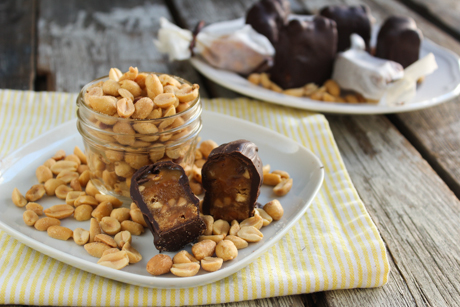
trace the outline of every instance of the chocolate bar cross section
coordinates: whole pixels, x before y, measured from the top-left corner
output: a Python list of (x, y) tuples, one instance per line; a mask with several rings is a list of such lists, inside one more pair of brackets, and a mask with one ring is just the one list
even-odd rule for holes
[(148, 226), (154, 237), (154, 243), (156, 248), (160, 251), (175, 251), (196, 240), (202, 233), (206, 227), (199, 214), (199, 199), (193, 194), (189, 185), (188, 178), (180, 165), (169, 161), (163, 161), (151, 165), (145, 166), (138, 170), (132, 177), (132, 184), (130, 190), (132, 199), (140, 209)]

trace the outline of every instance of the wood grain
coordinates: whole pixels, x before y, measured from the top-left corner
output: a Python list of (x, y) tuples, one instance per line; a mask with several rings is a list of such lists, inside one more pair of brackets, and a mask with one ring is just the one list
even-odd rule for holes
[[(50, 75), (48, 90), (75, 92), (79, 91), (83, 85), (96, 78), (106, 75), (111, 67), (117, 67), (125, 71), (131, 66), (136, 66), (142, 71), (173, 72), (194, 83), (201, 83), (200, 79), (188, 62), (169, 63), (166, 57), (160, 54), (154, 46), (153, 41), (159, 27), (159, 20), (161, 16), (172, 19), (168, 9), (163, 1), (79, 1), (75, 0), (65, 1), (57, 5), (55, 1), (44, 0), (40, 2), (40, 14), (38, 26), (39, 45), (38, 50), (38, 68), (40, 72)], [(202, 96), (206, 96), (206, 90), (202, 90)]]
[(0, 88), (5, 88), (27, 90), (32, 90), (35, 73), (35, 21), (36, 5), (35, 1), (24, 0), (14, 1), (16, 0), (0, 1)]

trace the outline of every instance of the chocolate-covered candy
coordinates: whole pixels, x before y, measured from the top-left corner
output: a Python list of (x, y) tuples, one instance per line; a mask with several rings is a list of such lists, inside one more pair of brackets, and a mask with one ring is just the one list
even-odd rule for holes
[(275, 44), (276, 55), (275, 53), (274, 64), (270, 72), (270, 77), (272, 81), (284, 89), (300, 87), (312, 82), (321, 85), (331, 77), (334, 60), (336, 55), (337, 41), (337, 34), (336, 25), (334, 21), (321, 16), (317, 16), (311, 21), (292, 20), (280, 30), (279, 42)]
[(371, 18), (370, 9), (365, 5), (350, 6), (344, 5), (332, 5), (324, 7), (320, 12), (320, 15), (333, 20), (336, 22), (338, 35), (337, 52), (346, 50), (350, 48), (350, 35), (355, 33), (361, 36), (364, 40), (366, 45), (366, 49), (370, 50), (371, 26)]
[(180, 165), (169, 161), (164, 161), (142, 167), (133, 175), (130, 191), (132, 200), (139, 208), (143, 214), (144, 219), (153, 235), (155, 247), (160, 251), (174, 251), (178, 250), (187, 244), (196, 240), (198, 236), (202, 234), (206, 227), (199, 214), (199, 199), (193, 194), (189, 185), (188, 178)]
[(414, 20), (410, 17), (392, 16), (385, 21), (380, 30), (378, 36), (375, 56), (385, 59), (391, 60), (401, 64), (405, 68), (419, 59), (419, 55), (421, 43), (423, 37), (421, 31), (417, 28)]
[(202, 181), (205, 194), (202, 208), (203, 214), (212, 215), (215, 220), (221, 219), (229, 221), (236, 220), (241, 221), (253, 215), (254, 210), (259, 193), (263, 178), (263, 166), (258, 154), (258, 147), (253, 143), (246, 140), (238, 140), (229, 143), (223, 144), (212, 151), (202, 169)]
[(279, 29), (286, 23), (288, 15), (290, 14), (289, 2), (285, 0), (261, 0), (253, 5), (248, 11), (246, 17), (246, 23), (251, 25), (253, 29), (265, 36), (269, 39), (272, 44), (278, 41)]

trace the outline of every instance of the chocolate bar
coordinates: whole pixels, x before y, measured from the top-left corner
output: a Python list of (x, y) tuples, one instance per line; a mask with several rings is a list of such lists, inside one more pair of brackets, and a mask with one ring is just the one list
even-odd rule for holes
[(240, 221), (253, 216), (256, 201), (260, 193), (260, 189), (263, 179), (263, 166), (258, 154), (258, 147), (253, 143), (246, 140), (239, 140), (223, 144), (212, 151), (202, 169), (202, 181), (205, 194), (202, 208), (203, 214), (212, 215), (215, 220), (221, 219), (229, 221), (236, 220)]
[(288, 1), (284, 0), (261, 0), (253, 5), (248, 11), (246, 17), (246, 23), (251, 25), (254, 30), (267, 37), (272, 44), (276, 43), (278, 41), (279, 33), (279, 29), (286, 23), (288, 15), (290, 14), (290, 6)]
[(365, 5), (350, 6), (344, 5), (329, 5), (320, 10), (320, 15), (333, 20), (336, 22), (338, 35), (337, 52), (341, 52), (350, 48), (350, 38), (351, 34), (356, 33), (364, 39), (366, 45), (366, 49), (370, 51), (371, 25), (371, 18), (370, 9)]
[(284, 89), (301, 87), (309, 83), (315, 83), (321, 86), (331, 75), (337, 48), (337, 32), (336, 25), (334, 21), (321, 16), (317, 16), (311, 21), (301, 21), (296, 19), (292, 20), (280, 30), (279, 41), (275, 46), (276, 54), (275, 52), (274, 65), (270, 72), (270, 79), (279, 86)]
[(394, 61), (401, 64), (405, 68), (418, 60), (422, 38), (423, 38), (422, 33), (416, 26), (415, 22), (411, 17), (391, 16), (385, 21), (380, 30), (377, 38), (376, 55), (377, 57)]
[(174, 251), (178, 250), (187, 244), (196, 240), (206, 228), (205, 224), (199, 214), (199, 199), (193, 194), (189, 185), (188, 178), (181, 166), (170, 161), (164, 161), (142, 167), (133, 175), (130, 191), (132, 200), (139, 208), (143, 214), (145, 221), (153, 235), (155, 247), (160, 251)]

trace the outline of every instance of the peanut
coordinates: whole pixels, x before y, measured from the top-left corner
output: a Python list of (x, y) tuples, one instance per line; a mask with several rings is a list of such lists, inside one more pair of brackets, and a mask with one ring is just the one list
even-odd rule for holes
[(47, 166), (41, 165), (36, 169), (36, 176), (39, 182), (40, 183), (44, 183), (48, 180), (52, 178), (53, 178), (53, 174), (50, 169)]
[(81, 228), (77, 228), (73, 231), (73, 235), (74, 241), (77, 245), (82, 245), (86, 244), (89, 240), (90, 233), (86, 230)]
[(222, 266), (223, 262), (223, 259), (222, 258), (214, 257), (205, 257), (205, 258), (201, 260), (201, 266), (205, 271), (212, 272), (219, 270)]
[(174, 264), (183, 263), (198, 262), (198, 260), (185, 250), (183, 250), (179, 252), (173, 257), (173, 262)]
[(263, 225), (264, 227), (269, 225), (273, 220), (273, 219), (265, 210), (260, 208), (255, 208), (256, 212), (260, 215), (263, 220)]
[(23, 196), (17, 188), (14, 188), (12, 195), (12, 200), (14, 204), (18, 207), (22, 207), (26, 206), (27, 202), (26, 198)]
[(263, 184), (268, 185), (275, 186), (281, 182), (281, 176), (278, 174), (269, 173), (263, 175)]
[(90, 220), (91, 218), (91, 214), (93, 210), (93, 207), (89, 205), (81, 205), (77, 207), (76, 206), (74, 213), (74, 218), (78, 221), (83, 221)]
[(105, 114), (110, 115), (114, 115), (117, 111), (116, 104), (118, 99), (112, 96), (88, 96), (88, 101), (91, 107), (96, 111)]
[(303, 87), (304, 89), (304, 94), (305, 96), (309, 96), (311, 95), (318, 90), (318, 86), (317, 85), (313, 83), (309, 83)]
[(216, 142), (215, 142), (211, 140), (204, 140), (200, 145), (199, 149), (205, 159), (207, 159), (212, 150), (219, 146), (218, 145)]
[(81, 187), (86, 187), (90, 179), (91, 174), (89, 170), (86, 170), (82, 172), (78, 179), (79, 182)]
[(55, 189), (55, 193), (56, 197), (57, 197), (64, 200), (66, 199), (68, 193), (72, 191), (73, 191), (73, 189), (63, 184), (62, 184)]
[(125, 156), (125, 160), (132, 168), (137, 169), (141, 168), (143, 166), (150, 164), (150, 161), (148, 155), (134, 154), (127, 153)]
[(127, 243), (131, 243), (132, 239), (131, 233), (128, 231), (121, 231), (115, 235), (114, 240), (116, 241), (117, 245), (120, 249)]
[(284, 213), (284, 211), (280, 202), (276, 199), (273, 200), (264, 205), (263, 209), (268, 215), (272, 217), (272, 219), (276, 221), (281, 219)]
[(138, 223), (131, 221), (126, 220), (121, 223), (121, 229), (122, 231), (126, 230), (130, 232), (133, 235), (137, 235), (137, 236), (141, 235), (144, 231), (144, 227)]
[(79, 178), (75, 178), (73, 179), (72, 179), (70, 183), (70, 187), (75, 191), (82, 191), (82, 187), (79, 181)]
[(117, 219), (120, 223), (126, 220), (129, 220), (130, 218), (130, 210), (127, 208), (116, 208), (111, 212), (110, 217)]
[(130, 212), (131, 220), (142, 225), (143, 227), (147, 227), (147, 225), (144, 219), (144, 217), (140, 209), (136, 209), (134, 210), (130, 210)]
[(53, 159), (56, 161), (64, 159), (66, 154), (64, 150), (60, 149), (62, 150), (58, 150), (52, 158)]
[(62, 219), (66, 218), (70, 216), (74, 213), (74, 209), (72, 206), (65, 204), (58, 204), (60, 205), (55, 205), (48, 208), (44, 210), (45, 215), (49, 217), (58, 219)]
[(189, 183), (190, 187), (195, 195), (201, 195), (204, 191), (204, 190), (201, 183), (197, 182), (196, 181), (192, 179)]
[(256, 85), (259, 85), (261, 81), (261, 77), (260, 74), (256, 73), (253, 73), (248, 76), (248, 81)]
[(224, 220), (221, 219), (214, 222), (212, 232), (215, 235), (222, 235), (226, 236), (227, 235), (230, 228), (230, 227), (229, 223), (225, 220)]
[(100, 222), (100, 226), (104, 232), (110, 235), (115, 235), (120, 232), (121, 228), (121, 224), (120, 223), (117, 219), (107, 216), (106, 216), (102, 218)]
[(118, 208), (122, 206), (123, 204), (123, 202), (117, 198), (113, 196), (109, 195), (100, 194), (96, 194), (95, 197), (96, 200), (101, 203), (102, 202), (109, 202), (111, 203), (113, 208)]
[(137, 67), (133, 67), (131, 66), (128, 71), (121, 76), (120, 77), (118, 81), (129, 80), (135, 80), (138, 75), (138, 69)]
[(70, 183), (73, 179), (78, 179), (79, 176), (78, 172), (74, 171), (63, 170), (63, 171), (58, 174), (56, 178), (62, 180), (66, 184)]
[(215, 250), (217, 257), (222, 258), (224, 262), (225, 261), (231, 260), (237, 257), (238, 253), (238, 251), (235, 245), (232, 241), (228, 240), (221, 240), (217, 245), (215, 249)]
[(142, 260), (142, 255), (135, 249), (131, 246), (130, 242), (126, 242), (122, 249), (122, 250), (126, 252), (130, 261), (128, 262), (132, 264), (137, 263)]
[(111, 212), (113, 208), (111, 203), (106, 201), (104, 202), (102, 202), (93, 210), (91, 215), (95, 218), (100, 222), (101, 221), (103, 217), (109, 217)]
[(104, 95), (118, 96), (118, 90), (120, 87), (119, 83), (116, 81), (109, 79), (104, 82), (102, 87)]
[(48, 235), (52, 238), (66, 241), (67, 240), (73, 236), (73, 232), (71, 229), (61, 226), (56, 226), (50, 226), (47, 230)]
[(273, 173), (271, 174), (276, 174), (280, 175), (281, 179), (286, 179), (290, 178), (289, 172), (288, 174), (286, 171), (279, 170), (275, 170), (271, 172)]
[(101, 257), (98, 261), (97, 264), (105, 266), (111, 268), (119, 270), (125, 267), (129, 264), (129, 259), (127, 253), (123, 251), (118, 251), (118, 252), (101, 255)]
[(79, 158), (82, 164), (87, 164), (87, 158), (86, 156), (78, 146), (75, 146), (73, 153)]
[(34, 226), (34, 224), (38, 221), (39, 217), (38, 217), (37, 213), (31, 210), (26, 210), (23, 214), (23, 219), (26, 225), (30, 226)]
[(252, 226), (247, 226), (243, 227), (239, 230), (237, 236), (251, 243), (256, 242), (258, 242), (263, 239), (263, 235), (259, 230)]
[(293, 184), (293, 179), (291, 178), (287, 179), (282, 179), (280, 183), (276, 185), (273, 189), (273, 192), (278, 196), (283, 196), (287, 194), (291, 189)]
[(122, 151), (108, 150), (104, 152), (107, 159), (111, 162), (113, 162), (122, 161), (124, 157), (124, 153)]
[(162, 275), (168, 273), (173, 265), (173, 263), (170, 256), (163, 254), (157, 254), (148, 261), (146, 268), (147, 272), (151, 274), (152, 275), (157, 276)]
[(148, 115), (147, 119), (157, 119), (162, 117), (162, 109), (160, 108), (154, 108), (150, 114)]
[(119, 252), (121, 250), (117, 248), (111, 248), (109, 249), (104, 251), (102, 255), (103, 256), (113, 253)]
[(205, 240), (197, 243), (192, 246), (192, 252), (195, 258), (200, 261), (202, 259), (209, 256), (209, 257), (213, 255), (215, 251), (216, 246), (216, 242), (215, 242), (211, 240)]
[(237, 236), (233, 235), (228, 235), (225, 239), (233, 242), (237, 249), (242, 249), (248, 247), (248, 242), (241, 238)]
[(135, 112), (135, 108), (133, 103), (131, 99), (123, 98), (117, 101), (117, 112), (119, 116), (120, 117), (124, 118), (128, 118)]
[(80, 164), (82, 165), (78, 166), (77, 171), (80, 175), (84, 173), (85, 171), (89, 170), (89, 166), (85, 164)]
[(85, 250), (92, 256), (97, 258), (101, 258), (104, 251), (110, 249), (111, 247), (103, 243), (99, 242), (92, 242), (84, 245)]
[(53, 178), (48, 180), (47, 180), (44, 185), (45, 190), (47, 195), (50, 196), (56, 195), (55, 194), (55, 192), (58, 186), (65, 185), (65, 184), (62, 180)]
[(71, 154), (71, 155), (66, 156), (64, 160), (67, 161), (72, 161), (77, 163), (77, 169), (78, 167), (79, 166), (80, 166), (82, 162), (81, 161), (79, 157), (75, 154)]
[(257, 214), (253, 215), (255, 216), (246, 219), (240, 223), (240, 228), (246, 226), (252, 226), (260, 230), (262, 228), (263, 224), (263, 220), (261, 216)]
[(137, 83), (138, 83), (141, 88), (145, 88), (145, 81), (148, 75), (147, 73), (139, 73), (137, 77), (133, 80)]
[(204, 231), (204, 235), (212, 235), (214, 220), (214, 218), (210, 215), (202, 215), (201, 217), (203, 221), (204, 221), (206, 226), (206, 230)]
[(163, 86), (158, 77), (159, 76), (153, 75), (155, 74), (151, 74), (147, 76), (145, 80), (145, 84), (147, 92), (148, 97), (153, 100), (158, 95), (163, 93)]
[(327, 92), (333, 96), (340, 96), (340, 88), (339, 86), (334, 80), (330, 79), (324, 83), (324, 85), (326, 88)]
[(110, 79), (115, 81), (119, 81), (119, 79), (122, 75), (122, 72), (117, 68), (111, 68), (109, 72), (109, 77)]
[(271, 168), (269, 164), (265, 165), (263, 167), (263, 175), (270, 173), (270, 168)]
[(173, 264), (170, 270), (174, 275), (181, 277), (189, 277), (193, 276), (197, 274), (201, 266), (197, 263), (182, 263), (180, 264)]
[(132, 93), (125, 89), (121, 88), (118, 91), (119, 95), (123, 98), (124, 98), (133, 102), (134, 101), (134, 97)]
[(56, 163), (56, 160), (55, 160), (51, 158), (47, 160), (46, 160), (43, 165), (49, 168)]
[(58, 175), (60, 173), (65, 170), (74, 172), (77, 170), (78, 166), (78, 165), (76, 162), (72, 161), (68, 161), (62, 160), (64, 161), (59, 161), (55, 163), (57, 164), (52, 165), (50, 169), (54, 175)]
[(94, 185), (91, 180), (87, 183), (85, 191), (89, 196), (94, 196), (99, 193), (99, 191)]
[(156, 106), (161, 108), (164, 109), (168, 108), (174, 104), (176, 100), (176, 95), (175, 97), (174, 93), (163, 93), (156, 96), (155, 97), (153, 101), (155, 105)]
[(178, 98), (181, 103), (186, 103), (190, 102), (194, 100), (198, 97), (199, 91), (199, 85), (197, 84), (193, 84), (193, 86), (189, 87), (185, 87), (180, 89), (175, 93), (177, 98)]
[(304, 88), (290, 88), (292, 89), (287, 89), (282, 91), (282, 93), (291, 96), (298, 97), (302, 97), (304, 93)]
[(26, 210), (29, 210), (34, 212), (39, 216), (43, 215), (43, 208), (40, 204), (32, 202), (29, 202), (26, 206)]
[(142, 90), (139, 85), (135, 82), (131, 80), (122, 80), (124, 81), (119, 81), (121, 86), (121, 88), (128, 90), (134, 97), (140, 96), (142, 92)]
[(26, 200), (30, 202), (34, 202), (42, 198), (46, 192), (44, 186), (41, 184), (37, 184), (35, 185), (34, 185), (27, 191), (25, 196)]
[(117, 247), (117, 244), (113, 238), (108, 235), (104, 234), (99, 234), (95, 236), (94, 241), (95, 242), (100, 242), (105, 244), (113, 248)]
[(269, 75), (265, 73), (261, 73), (260, 76), (260, 83), (263, 87), (268, 89), (269, 88), (270, 88), (271, 83), (272, 83), (269, 78)]
[(276, 84), (272, 82), (271, 83), (269, 87), (269, 89), (275, 92), (280, 93), (284, 90), (279, 86)]
[(41, 231), (45, 231), (51, 226), (58, 225), (58, 226), (60, 225), (60, 221), (57, 219), (49, 217), (44, 217), (35, 222), (34, 226), (37, 230)]
[(74, 202), (74, 206), (76, 207), (80, 206), (84, 204), (86, 205), (97, 206), (99, 203), (93, 196), (89, 195), (80, 195)]
[(236, 235), (240, 228), (240, 226), (238, 222), (239, 221), (234, 220), (231, 222), (231, 226), (229, 231), (229, 235)]
[(89, 242), (94, 242), (94, 238), (99, 234), (101, 234), (101, 229), (99, 223), (95, 218), (91, 218), (90, 223), (90, 229), (89, 231), (90, 235)]

